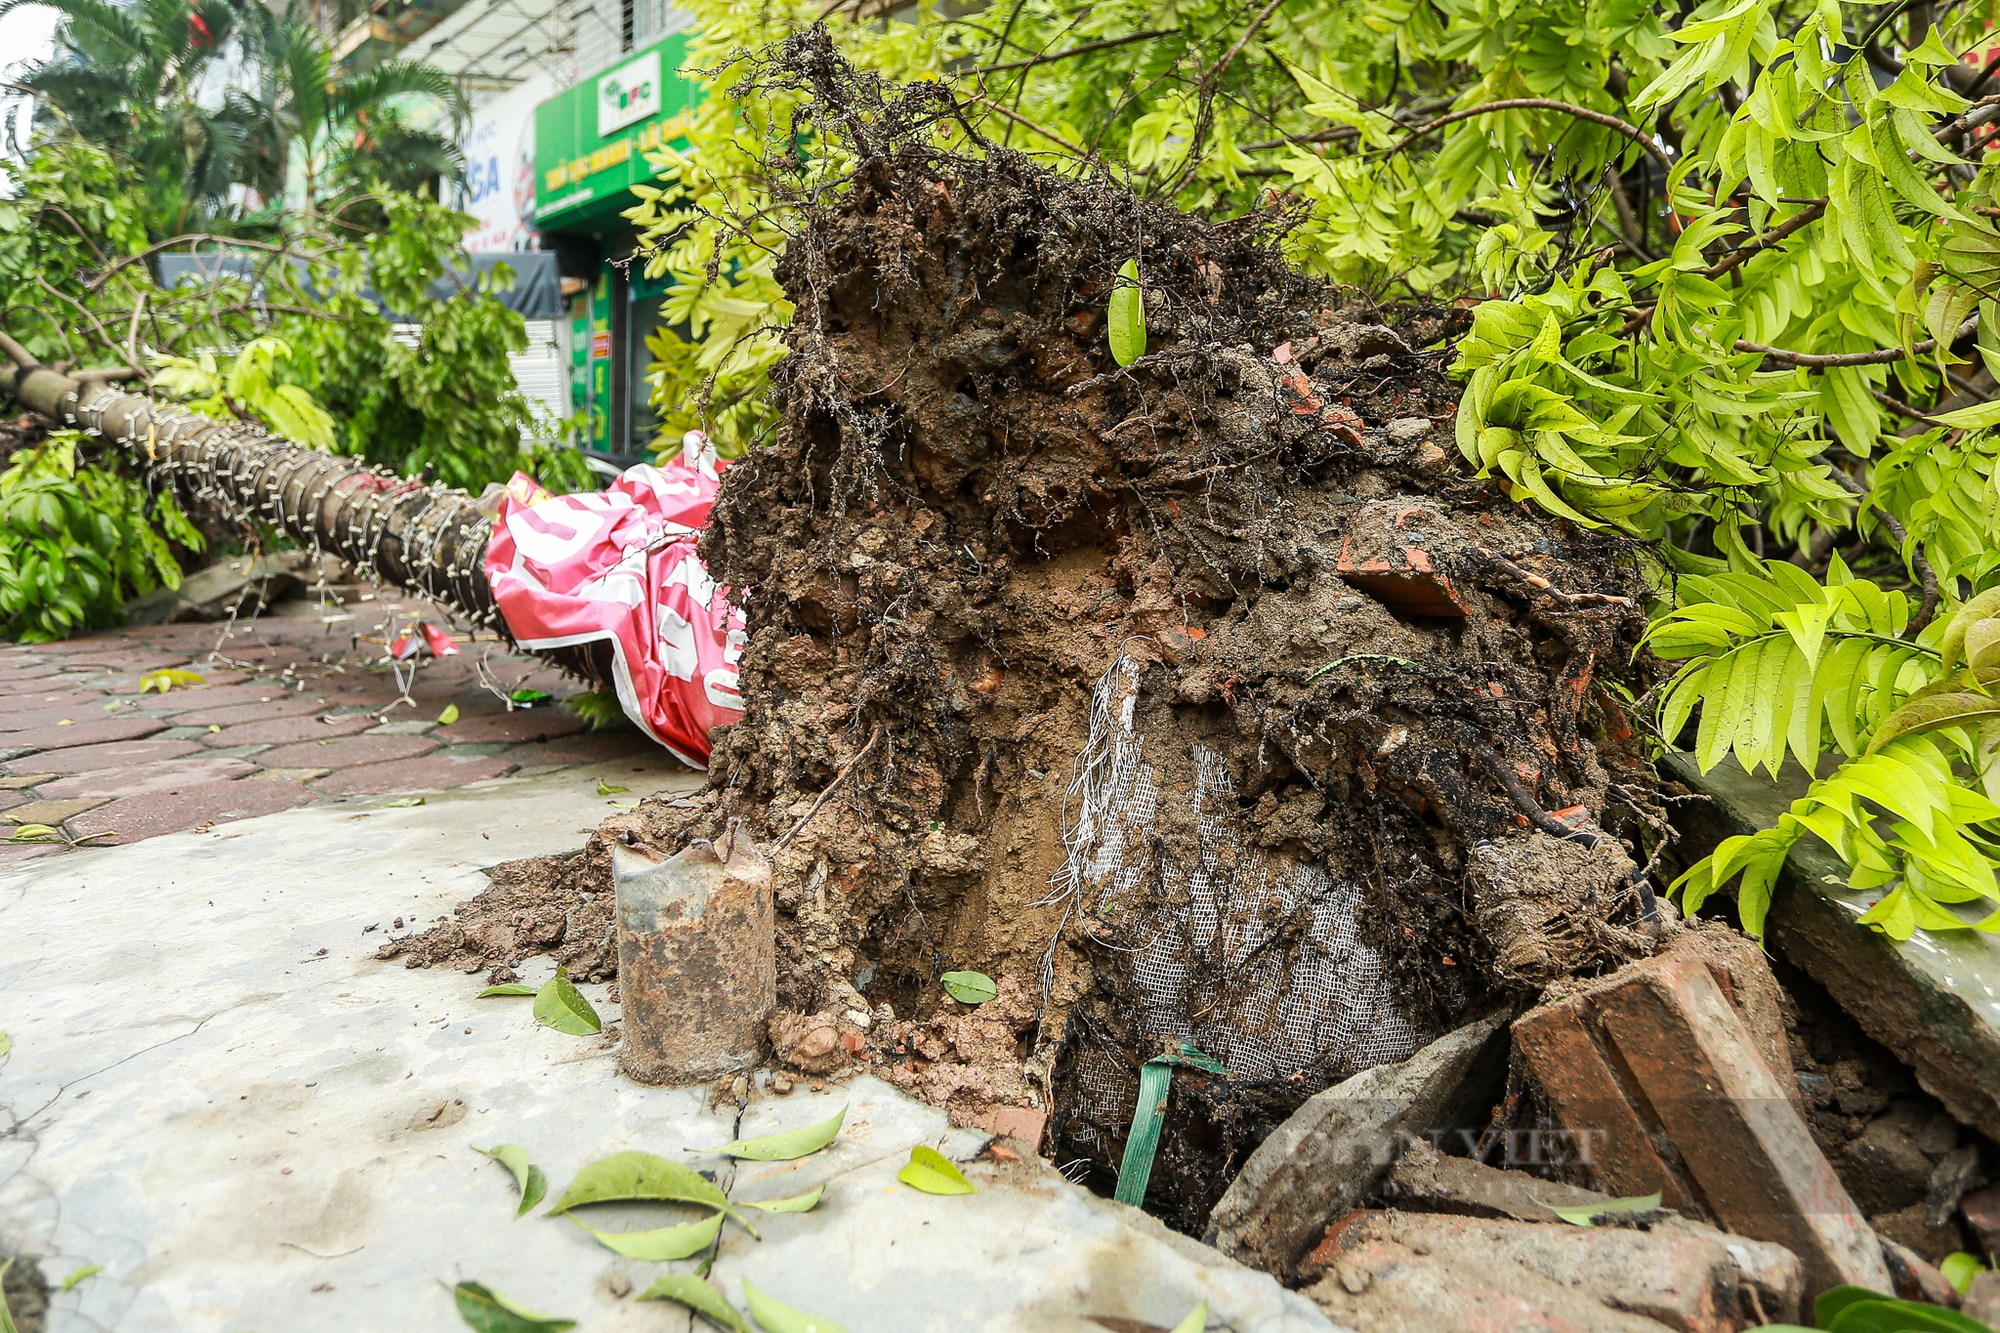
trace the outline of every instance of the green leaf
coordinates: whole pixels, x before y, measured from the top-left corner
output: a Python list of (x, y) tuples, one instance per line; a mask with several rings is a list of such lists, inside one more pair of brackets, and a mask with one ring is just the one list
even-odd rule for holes
[(847, 1333), (843, 1327), (822, 1317), (811, 1315), (775, 1300), (758, 1291), (746, 1277), (742, 1283), (746, 1301), (751, 1315), (759, 1326), (768, 1333)]
[(1898, 737), (1917, 735), (1949, 726), (1975, 727), (2000, 719), (2000, 698), (1983, 693), (1957, 692), (1930, 695), (1922, 699), (1904, 703), (1884, 719), (1868, 743), (1863, 755), (1871, 755)]
[[(4, 1293), (4, 1286), (0, 1286), (0, 1333), (20, 1333), (12, 1317), (9, 1305)], [(4, 1283), (4, 1278), (16, 1260), (10, 1257), (0, 1261), (0, 1283)]]
[(103, 1264), (90, 1264), (76, 1269), (65, 1277), (61, 1285), (61, 1290), (67, 1292), (73, 1289), (79, 1284), (103, 1270)]
[(1656, 1211), (1661, 1207), (1662, 1193), (1656, 1192), (1648, 1195), (1619, 1198), (1591, 1204), (1562, 1207), (1550, 1206), (1552, 1211), (1561, 1219), (1579, 1226), (1594, 1227), (1594, 1218), (1609, 1214)]
[(1988, 401), (1952, 411), (1933, 415), (1931, 420), (1953, 427), (1964, 429), (1981, 429), (2000, 425), (2000, 401)]
[(1849, 1306), (1859, 1302), (1887, 1300), (1883, 1294), (1857, 1285), (1845, 1284), (1828, 1289), (1815, 1299), (1813, 1312), (1814, 1322), (1820, 1329), (1829, 1329), (1836, 1318)]
[(165, 694), (175, 687), (193, 687), (207, 684), (205, 679), (197, 673), (182, 669), (167, 668), (153, 671), (142, 676), (139, 685), (140, 695), (156, 691)]
[(909, 1162), (898, 1173), (898, 1180), (923, 1192), (936, 1195), (960, 1195), (978, 1192), (963, 1175), (955, 1164), (927, 1145), (918, 1145), (912, 1148)]
[(824, 1195), (826, 1187), (824, 1183), (813, 1190), (803, 1194), (766, 1202), (746, 1202), (741, 1205), (772, 1213), (806, 1213), (816, 1207)]
[(940, 979), (943, 987), (952, 998), (962, 1003), (977, 1005), (996, 999), (997, 987), (991, 978), (982, 973), (970, 971), (944, 973)]
[(638, 1300), (664, 1299), (679, 1303), (701, 1315), (715, 1326), (736, 1333), (751, 1333), (750, 1327), (738, 1312), (703, 1278), (690, 1274), (672, 1274), (660, 1277), (639, 1294)]
[(11, 1039), (8, 1033), (4, 1030), (0, 1030), (0, 1059), (5, 1057), (11, 1052)]
[(765, 1137), (735, 1141), (717, 1148), (695, 1150), (720, 1154), (739, 1159), (766, 1161), (788, 1161), (806, 1156), (827, 1146), (835, 1137), (843, 1125), (847, 1107), (843, 1106), (836, 1116), (813, 1126)]
[(533, 1009), (534, 1017), (544, 1025), (571, 1035), (589, 1035), (601, 1032), (603, 1023), (595, 1010), (559, 968), (557, 973), (537, 991)]
[(1147, 333), (1143, 295), (1136, 259), (1126, 261), (1115, 280), (1108, 307), (1108, 341), (1115, 362), (1121, 366), (1129, 365), (1146, 353)]
[(43, 824), (31, 823), (18, 826), (9, 836), (8, 842), (45, 842), (59, 840), (60, 834), (56, 828)]
[(1948, 1255), (1939, 1266), (1940, 1272), (1962, 1296), (1966, 1292), (1974, 1278), (1981, 1272), (1986, 1271), (1986, 1266), (1976, 1255), (1960, 1251)]
[(1870, 1292), (1869, 1299), (1856, 1300), (1845, 1305), (1831, 1322), (1824, 1325), (1832, 1333), (1991, 1333), (1989, 1327), (1979, 1321), (1942, 1307), (1888, 1298)]
[(537, 994), (537, 988), (523, 983), (515, 982), (489, 986), (480, 992), (476, 998), (485, 998), (501, 996), (532, 996)]
[(425, 805), (425, 798), (421, 796), (404, 796), (391, 799), (380, 803), (377, 808), (411, 808)]
[(702, 1221), (640, 1232), (619, 1233), (599, 1231), (580, 1222), (599, 1242), (615, 1252), (643, 1261), (662, 1262), (687, 1258), (703, 1250), (716, 1239), (724, 1214), (718, 1210)]
[(1174, 1328), (1170, 1333), (1203, 1333), (1207, 1325), (1208, 1305), (1205, 1300), (1198, 1303)]
[(2000, 585), (1985, 590), (1972, 597), (1955, 612), (1947, 623), (1938, 644), (1941, 670), (1948, 673), (1953, 669), (1963, 648), (1967, 633), (1973, 624), (2000, 614)]
[(503, 1144), (490, 1149), (473, 1148), (504, 1165), (510, 1170), (516, 1179), (521, 1194), (516, 1216), (520, 1217), (541, 1201), (546, 1192), (546, 1178), (540, 1168), (529, 1162), (525, 1150), (517, 1145)]
[(479, 1333), (560, 1333), (576, 1326), (575, 1320), (545, 1316), (518, 1305), (480, 1283), (468, 1281), (457, 1284), (453, 1289), (458, 1311), (463, 1321)]
[(457, 705), (453, 703), (447, 705), (436, 718), (438, 724), (448, 726), (455, 723), (459, 719), (460, 713)]
[(601, 779), (597, 787), (597, 796), (608, 796), (627, 793), (631, 790), (626, 786), (612, 784)]
[(685, 1165), (641, 1151), (625, 1151), (592, 1163), (577, 1174), (559, 1201), (546, 1215), (553, 1216), (587, 1204), (632, 1200), (655, 1200), (698, 1204), (718, 1209), (728, 1208), (728, 1199), (714, 1184)]

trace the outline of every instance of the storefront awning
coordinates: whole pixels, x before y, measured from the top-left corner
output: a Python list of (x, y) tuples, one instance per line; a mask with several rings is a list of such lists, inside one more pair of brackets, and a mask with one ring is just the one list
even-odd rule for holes
[[(450, 269), (430, 287), (429, 296), (444, 300), (470, 288), (477, 278), (487, 278), (486, 287), (502, 305), (532, 320), (555, 320), (566, 314), (555, 254), (542, 251), (468, 254), (465, 266)], [(163, 287), (172, 288), (187, 282), (201, 282), (223, 277), (252, 280), (263, 260), (240, 251), (219, 250), (195, 254), (169, 254), (158, 256), (158, 280)], [(513, 273), (513, 285), (505, 290), (491, 290), (493, 270), (502, 263)], [(412, 322), (406, 315), (391, 310), (369, 289), (363, 294), (374, 299), (379, 310), (398, 322)]]

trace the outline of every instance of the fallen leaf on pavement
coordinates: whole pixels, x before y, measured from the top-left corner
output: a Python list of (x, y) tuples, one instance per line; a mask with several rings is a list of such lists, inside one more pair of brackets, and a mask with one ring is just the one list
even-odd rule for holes
[(833, 1140), (842, 1126), (847, 1108), (843, 1106), (836, 1116), (813, 1126), (765, 1137), (735, 1141), (717, 1148), (697, 1150), (716, 1153), (740, 1159), (767, 1161), (788, 1161), (806, 1156), (823, 1148)]
[(898, 1173), (898, 1180), (923, 1192), (938, 1195), (974, 1194), (977, 1190), (963, 1175), (955, 1164), (927, 1145), (917, 1145), (911, 1149), (910, 1161)]
[(541, 1169), (530, 1162), (524, 1149), (514, 1144), (504, 1144), (488, 1149), (475, 1146), (474, 1150), (490, 1157), (508, 1168), (515, 1177), (520, 1194), (516, 1217), (523, 1215), (544, 1197), (547, 1185), (546, 1178)]

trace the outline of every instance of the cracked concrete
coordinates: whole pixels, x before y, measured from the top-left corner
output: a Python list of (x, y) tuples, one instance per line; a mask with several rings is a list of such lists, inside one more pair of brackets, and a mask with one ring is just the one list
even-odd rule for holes
[[(1090, 1314), (1171, 1326), (1200, 1298), (1236, 1333), (1303, 1333), (1334, 1328), (1304, 1299), (1123, 1207), (1078, 1191), (1041, 1163), (968, 1165), (981, 1194), (937, 1199), (897, 1185), (894, 1174), (916, 1142), (968, 1159), (984, 1139), (873, 1080), (755, 1100), (738, 1116), (711, 1112), (705, 1089), (648, 1090), (615, 1075), (613, 1037), (573, 1038), (535, 1024), (528, 999), (476, 999), (483, 977), (379, 964), (371, 952), (393, 919), (432, 921), (482, 886), (481, 869), (511, 857), (571, 849), (607, 810), (594, 767), (473, 784), (408, 808), (367, 797), (23, 864), (0, 873), (0, 930), (13, 966), (0, 1013), (14, 1050), (0, 1065), (0, 1252), (35, 1255), (51, 1284), (88, 1263), (104, 1270), (51, 1300), (49, 1333), (278, 1333), (461, 1328), (446, 1283), (470, 1278), (595, 1331), (688, 1329), (685, 1310), (630, 1297), (670, 1266), (622, 1259), (565, 1219), (514, 1218), (512, 1177), (472, 1147), (518, 1142), (547, 1173), (553, 1198), (588, 1161), (629, 1147), (666, 1154), (816, 1122), (849, 1105), (848, 1125), (832, 1149), (797, 1163), (743, 1164), (721, 1177), (738, 1198), (776, 1198), (829, 1184), (813, 1214), (754, 1216), (762, 1242), (727, 1226), (714, 1274), (738, 1302), (745, 1275), (774, 1296), (861, 1330), (1100, 1330)], [(615, 1205), (590, 1220), (605, 1230), (668, 1225), (660, 1207)], [(582, 989), (614, 1024), (603, 986)]]

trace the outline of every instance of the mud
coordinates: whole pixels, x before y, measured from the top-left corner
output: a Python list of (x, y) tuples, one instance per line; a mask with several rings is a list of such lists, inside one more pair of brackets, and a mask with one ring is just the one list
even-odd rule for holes
[[(776, 389), (777, 436), (728, 471), (701, 551), (718, 583), (737, 589), (751, 626), (741, 677), (747, 716), (720, 735), (704, 797), (616, 815), (578, 856), (497, 871), (493, 890), (438, 930), (385, 949), (443, 966), (490, 967), (547, 947), (580, 975), (610, 975), (608, 845), (621, 832), (666, 854), (738, 816), (772, 854), (779, 915), (779, 1056), (818, 1076), (868, 1060), (970, 1124), (1009, 1104), (1051, 1113), (1049, 1151), (1068, 1173), (1106, 1184), (1118, 1162), (1141, 1063), (1180, 1041), (1223, 1061), (1231, 1075), (1177, 1074), (1148, 1207), (1192, 1230), (1254, 1144), (1311, 1092), (1414, 1045), (1498, 992), (1607, 968), (1648, 951), (1650, 898), (1626, 853), (1658, 844), (1651, 776), (1616, 691), (1642, 692), (1643, 581), (1632, 549), (1540, 517), (1458, 463), (1444, 341), (1459, 311), (1379, 309), (1311, 283), (1283, 262), (1281, 212), (1213, 224), (1138, 200), (1104, 180), (1062, 178), (997, 145), (967, 158), (931, 146), (950, 104), (924, 84), (893, 94), (853, 75), (811, 34), (764, 59), (750, 88), (801, 87), (813, 95), (795, 131), (837, 133), (858, 155), (842, 189), (790, 182), (799, 225), (777, 272), (798, 307)], [(1117, 268), (1136, 254), (1145, 280), (1151, 352), (1120, 370), (1105, 347), (1105, 305)], [(943, 995), (937, 976), (958, 968), (1006, 979), (1003, 999), (975, 1014)]]

